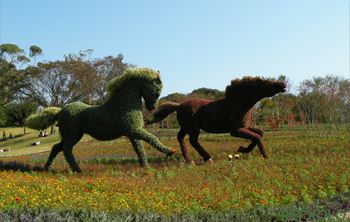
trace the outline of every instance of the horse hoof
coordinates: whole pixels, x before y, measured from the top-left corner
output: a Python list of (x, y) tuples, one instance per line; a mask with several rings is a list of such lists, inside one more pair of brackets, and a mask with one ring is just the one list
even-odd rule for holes
[(169, 157), (173, 155), (176, 151), (175, 149), (171, 149), (167, 154), (168, 157), (169, 155)]
[(247, 149), (246, 151), (247, 148), (243, 146), (240, 146), (238, 150), (237, 151), (237, 152), (246, 153), (247, 153)]
[(188, 164), (192, 165), (191, 164), (195, 165), (195, 162), (192, 160), (186, 160), (186, 162), (184, 163)]
[(209, 163), (213, 163), (212, 159), (211, 158), (205, 161), (205, 162)]

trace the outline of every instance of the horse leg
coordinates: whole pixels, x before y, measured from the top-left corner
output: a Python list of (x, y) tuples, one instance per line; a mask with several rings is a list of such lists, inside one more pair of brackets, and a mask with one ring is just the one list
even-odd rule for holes
[[(256, 142), (252, 141), (250, 145), (248, 147), (240, 146), (238, 150), (238, 152), (245, 153), (247, 153), (252, 152), (252, 151), (257, 144)], [(253, 132), (257, 134), (262, 138), (264, 134), (264, 131), (261, 129), (257, 127), (249, 126), (248, 129)]]
[(58, 153), (62, 151), (63, 145), (62, 141), (59, 143), (55, 144), (52, 148), (51, 152), (47, 161), (44, 167), (45, 170), (48, 171), (52, 168), (53, 164), (53, 161), (55, 157), (56, 157)]
[(157, 137), (141, 128), (140, 129), (136, 129), (132, 132), (126, 135), (130, 140), (136, 140), (134, 139), (142, 140), (148, 143), (159, 151), (168, 154), (172, 154), (175, 152), (172, 148), (164, 146), (157, 138)]
[(142, 167), (149, 167), (145, 151), (143, 147), (143, 143), (142, 140), (134, 139), (130, 139), (131, 142), (134, 149), (137, 154), (139, 159), (139, 163), (140, 163)]
[[(262, 139), (260, 135), (252, 131), (251, 131), (247, 128), (241, 128), (234, 132), (231, 132), (231, 135), (235, 137), (238, 137), (251, 140), (252, 142), (252, 144), (257, 144), (259, 148), (260, 152), (263, 156), (264, 158), (268, 158), (268, 156), (267, 152), (266, 152), (263, 144)], [(237, 151), (242, 152), (242, 148)], [(247, 151), (246, 152), (245, 148), (243, 152), (246, 153)], [(249, 150), (248, 151), (249, 153)]]
[(210, 154), (206, 152), (204, 148), (199, 144), (198, 140), (199, 134), (199, 129), (197, 132), (193, 132), (189, 133), (190, 138), (190, 142), (191, 144), (204, 159), (204, 161), (207, 161), (212, 162)]
[(187, 163), (189, 163), (193, 164), (194, 162), (190, 156), (188, 152), (188, 150), (185, 139), (184, 139), (186, 134), (188, 133), (182, 129), (180, 129), (179, 134), (178, 132), (177, 138), (181, 148), (183, 156), (185, 159)]
[(70, 166), (70, 167), (73, 172), (77, 172), (80, 173), (82, 172), (77, 162), (76, 161), (74, 156), (72, 152), (73, 146), (82, 138), (83, 134), (77, 136), (75, 140), (76, 141), (64, 141), (63, 144), (63, 153), (64, 155), (66, 160)]
[(66, 161), (68, 162), (72, 171), (75, 172), (81, 173), (82, 172), (78, 164), (75, 159), (74, 155), (73, 155), (72, 150), (73, 146), (71, 145), (69, 145), (71, 146), (65, 145), (63, 151)]

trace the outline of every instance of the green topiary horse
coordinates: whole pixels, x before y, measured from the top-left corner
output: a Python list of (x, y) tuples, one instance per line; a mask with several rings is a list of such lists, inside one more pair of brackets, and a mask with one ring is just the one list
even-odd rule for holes
[(147, 68), (127, 69), (121, 76), (112, 80), (107, 86), (107, 100), (104, 104), (97, 106), (91, 106), (78, 102), (70, 103), (61, 109), (52, 107), (43, 109), (39, 114), (35, 114), (29, 117), (26, 121), (26, 126), (33, 129), (42, 130), (54, 125), (58, 122), (59, 129), (62, 139), (60, 143), (54, 145), (44, 169), (49, 170), (52, 166), (54, 159), (60, 151), (63, 151), (64, 155), (72, 170), (76, 172), (81, 172), (72, 152), (73, 147), (82, 137), (85, 133), (99, 140), (112, 140), (124, 136), (129, 138), (142, 166), (148, 166), (146, 155), (143, 146), (142, 140), (150, 144), (158, 150), (170, 156), (177, 151), (165, 146), (152, 134), (143, 129), (142, 103), (141, 96), (145, 101), (147, 110), (155, 109), (163, 86), (158, 72)]
[(245, 77), (241, 79), (232, 80), (230, 85), (226, 87), (225, 98), (214, 101), (195, 98), (187, 100), (182, 103), (176, 103), (168, 102), (161, 104), (151, 117), (145, 123), (150, 124), (160, 121), (165, 118), (171, 113), (177, 111), (177, 119), (181, 127), (177, 137), (181, 147), (183, 155), (188, 163), (194, 163), (189, 155), (187, 147), (184, 139), (186, 134), (189, 134), (190, 143), (205, 160), (211, 162), (211, 157), (199, 143), (198, 138), (201, 129), (210, 133), (229, 133), (233, 136), (247, 139), (252, 141), (248, 148), (241, 146), (237, 152), (250, 153), (257, 144), (260, 151), (264, 158), (268, 158), (268, 155), (264, 148), (262, 140), (264, 132), (262, 129), (248, 125), (250, 117), (250, 111), (254, 105), (264, 97), (271, 97), (280, 92), (285, 92), (285, 82), (265, 80), (258, 77)]

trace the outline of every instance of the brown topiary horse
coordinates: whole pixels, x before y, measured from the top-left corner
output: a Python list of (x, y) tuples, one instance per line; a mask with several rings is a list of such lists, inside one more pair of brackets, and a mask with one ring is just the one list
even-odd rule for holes
[(211, 157), (199, 143), (198, 140), (200, 129), (210, 133), (230, 133), (232, 136), (247, 139), (252, 141), (248, 148), (241, 146), (238, 150), (238, 152), (246, 153), (251, 152), (257, 144), (260, 151), (264, 158), (268, 158), (268, 155), (264, 148), (262, 140), (264, 132), (262, 129), (248, 125), (250, 117), (250, 111), (257, 102), (266, 97), (271, 97), (281, 92), (285, 92), (286, 85), (284, 82), (267, 80), (256, 77), (245, 77), (242, 79), (236, 79), (231, 81), (231, 85), (226, 87), (225, 98), (215, 101), (196, 98), (187, 100), (182, 103), (177, 103), (167, 102), (162, 104), (146, 122), (146, 124), (151, 124), (160, 121), (168, 116), (172, 112), (177, 111), (177, 118), (181, 128), (177, 137), (181, 147), (183, 155), (188, 163), (194, 163), (188, 153), (187, 147), (184, 139), (186, 134), (189, 134), (190, 143), (205, 160), (211, 162)]

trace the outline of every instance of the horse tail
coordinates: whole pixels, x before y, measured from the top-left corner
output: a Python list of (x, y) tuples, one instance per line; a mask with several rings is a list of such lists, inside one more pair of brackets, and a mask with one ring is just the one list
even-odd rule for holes
[(43, 108), (38, 114), (33, 114), (28, 117), (25, 121), (25, 125), (29, 128), (42, 131), (43, 130), (44, 130), (51, 126), (54, 126), (57, 122), (59, 115), (60, 110), (61, 112), (61, 108), (53, 107)]
[(181, 104), (179, 103), (170, 102), (166, 102), (162, 104), (155, 110), (155, 111), (145, 122), (147, 125), (158, 122), (164, 119), (170, 114), (176, 111), (177, 109)]

